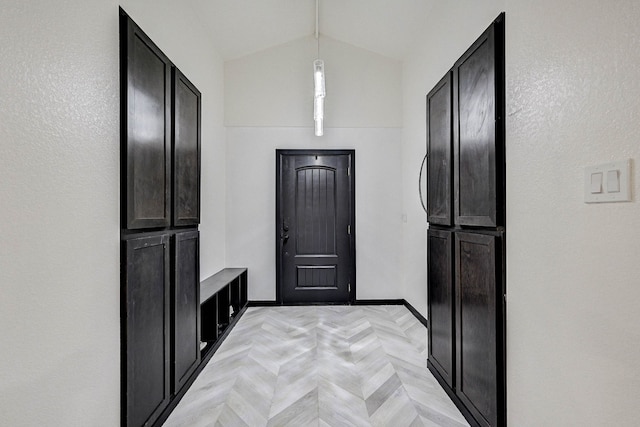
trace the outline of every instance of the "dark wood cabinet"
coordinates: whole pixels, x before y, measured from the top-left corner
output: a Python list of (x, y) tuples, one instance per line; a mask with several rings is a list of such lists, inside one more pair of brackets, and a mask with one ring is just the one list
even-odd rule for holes
[(447, 226), (452, 225), (452, 180), (453, 176), (452, 157), (452, 137), (453, 133), (452, 126), (452, 75), (449, 71), (445, 76), (430, 92), (427, 96), (427, 130), (428, 176), (427, 212), (429, 223)]
[(200, 220), (201, 93), (172, 63), (139, 27), (120, 8), (121, 152), (121, 229), (123, 274), (122, 281), (122, 341), (123, 345), (122, 424), (128, 426), (146, 426), (161, 422), (176, 401), (175, 397), (185, 389), (200, 365), (200, 306), (199, 235), (196, 228)]
[(506, 426), (505, 339), (505, 254), (503, 249), (505, 218), (504, 59), (504, 13), (492, 24), (471, 46), (427, 96), (427, 128), (429, 161), (428, 230), (428, 337), (429, 343), (428, 366), (471, 424), (486, 427)]
[(503, 22), (499, 20), (487, 29), (481, 36), (453, 66), (453, 111), (455, 224), (462, 226), (496, 227), (504, 225), (504, 59)]
[(481, 426), (492, 426), (503, 425), (503, 398), (504, 368), (503, 339), (503, 295), (502, 234), (489, 232), (485, 233), (473, 233), (455, 232), (456, 333), (456, 393)]
[(454, 327), (454, 299), (455, 295), (453, 285), (453, 231), (429, 229), (428, 234), (428, 275), (429, 279), (428, 296), (428, 339), (429, 361), (438, 371), (446, 383), (451, 387), (455, 387), (454, 366), (455, 334)]
[(157, 227), (165, 227), (170, 225), (170, 212), (171, 182), (169, 178), (171, 165), (171, 62), (134, 22), (125, 15), (121, 13), (121, 92), (122, 150), (122, 191), (123, 227), (129, 229), (141, 229)]
[(175, 67), (173, 73), (173, 151), (172, 155), (173, 161), (173, 226), (197, 225), (200, 221), (200, 158), (201, 136), (200, 132), (201, 110), (201, 92)]
[(174, 275), (172, 290), (172, 343), (171, 347), (172, 365), (172, 388), (174, 392), (180, 389), (196, 369), (200, 361), (200, 307), (199, 254), (199, 231), (177, 232), (174, 236), (172, 270)]
[(124, 241), (123, 299), (125, 303), (123, 309), (123, 355), (124, 359), (123, 380), (126, 385), (126, 394), (123, 417), (125, 426), (150, 426), (158, 417), (167, 405), (170, 397), (170, 333), (170, 239), (168, 234), (158, 236), (134, 238)]

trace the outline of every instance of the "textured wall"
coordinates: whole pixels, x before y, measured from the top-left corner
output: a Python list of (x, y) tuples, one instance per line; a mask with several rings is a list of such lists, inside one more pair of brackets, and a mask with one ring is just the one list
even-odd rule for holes
[(0, 426), (64, 425), (68, 426), (119, 425), (119, 144), (118, 11), (116, 2), (96, 1), (64, 2), (4, 2), (0, 16), (0, 55), (3, 72), (0, 91), (0, 291)]
[(227, 184), (227, 259), (230, 266), (248, 266), (250, 278), (249, 299), (254, 300), (275, 300), (275, 149), (334, 148), (356, 150), (356, 244), (357, 298), (399, 298), (400, 239), (398, 234), (401, 224), (400, 205), (401, 201), (400, 180), (400, 129), (326, 129), (323, 138), (313, 136), (313, 128), (227, 128)]
[[(404, 207), (410, 221), (405, 226), (404, 245), (407, 299), (419, 300), (420, 271), (416, 270), (424, 255), (423, 217), (415, 194), (418, 160), (424, 152), (424, 95), (503, 7), (506, 11), (507, 67), (507, 335), (508, 419), (511, 426), (635, 425), (640, 415), (637, 398), (640, 394), (640, 323), (636, 320), (640, 298), (640, 263), (640, 215), (637, 174), (632, 170), (633, 203), (589, 205), (583, 204), (583, 167), (632, 157), (635, 166), (640, 158), (639, 130), (640, 86), (637, 70), (640, 65), (640, 5), (633, 1), (603, 2), (594, 1), (550, 0), (538, 1), (508, 0), (493, 3), (449, 2), (437, 5), (430, 23), (414, 54), (404, 63), (404, 133), (403, 137)], [(454, 25), (461, 31), (447, 32), (447, 28)]]
[[(120, 422), (120, 376), (119, 109), (118, 2), (101, 0), (3, 2), (0, 17), (0, 55), (3, 73), (0, 87), (0, 301), (0, 426), (117, 426)], [(222, 126), (222, 63), (206, 43), (207, 38), (188, 11), (173, 1), (154, 2), (150, 13), (144, 13), (145, 1), (128, 0), (125, 5), (135, 12), (134, 17), (203, 92), (203, 186), (202, 237), (203, 275), (224, 265), (224, 164), (224, 130)], [(166, 31), (170, 22), (174, 31)]]
[(636, 1), (539, 1), (507, 0), (507, 163), (508, 415), (511, 426), (629, 426), (638, 424), (640, 387), (640, 323), (637, 318), (640, 301), (640, 211), (637, 172), (633, 172), (633, 203), (587, 205), (583, 203), (583, 167), (632, 157), (635, 167), (640, 159), (640, 81), (637, 76), (640, 65), (640, 4)]

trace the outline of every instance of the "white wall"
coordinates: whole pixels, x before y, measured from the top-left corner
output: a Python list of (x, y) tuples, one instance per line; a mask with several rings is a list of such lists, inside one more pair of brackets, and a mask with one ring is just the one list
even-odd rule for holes
[(401, 174), (400, 150), (401, 136), (401, 66), (399, 62), (325, 37), (321, 39), (321, 56), (325, 61), (327, 87), (325, 133), (323, 137), (314, 137), (312, 103), (313, 83), (312, 64), (316, 54), (315, 39), (309, 37), (225, 63), (225, 121), (227, 125), (227, 263), (231, 266), (248, 266), (250, 275), (249, 298), (253, 300), (275, 300), (275, 149), (334, 148), (356, 149), (356, 244), (357, 298), (401, 298), (400, 282)]
[(15, 426), (52, 425), (117, 425), (119, 420), (120, 352), (119, 285), (119, 170), (118, 11), (116, 2), (92, 1), (57, 2), (35, 1), (4, 4), (0, 19), (0, 52), (4, 77), (0, 82), (0, 224), (0, 343), (0, 425)]
[(245, 127), (227, 129), (227, 180), (229, 188), (227, 194), (227, 260), (229, 266), (244, 266), (249, 268), (249, 300), (275, 300), (276, 291), (275, 188), (276, 148), (289, 149), (356, 149), (356, 262), (357, 274), (356, 297), (360, 299), (394, 299), (400, 297), (399, 289), (400, 243), (398, 232), (401, 226), (400, 157), (400, 130), (391, 128), (353, 129), (326, 129), (323, 138), (314, 137), (312, 128), (279, 128)]
[[(634, 167), (640, 159), (640, 121), (640, 81), (636, 76), (640, 63), (640, 5), (633, 1), (608, 2), (560, 0), (510, 0), (487, 3), (467, 1), (438, 3), (424, 38), (404, 67), (404, 111), (403, 162), (408, 174), (404, 178), (404, 207), (410, 219), (405, 228), (404, 250), (407, 270), (413, 268), (416, 284), (421, 273), (414, 268), (423, 255), (424, 235), (415, 238), (424, 227), (424, 216), (419, 210), (414, 194), (417, 171), (410, 170), (425, 151), (424, 95), (501, 10), (506, 8), (507, 130), (507, 388), (508, 420), (510, 426), (628, 426), (637, 424), (640, 413), (637, 399), (640, 394), (640, 322), (636, 319), (640, 302), (640, 215), (637, 173), (633, 172), (634, 201), (630, 203), (587, 205), (583, 203), (583, 167), (612, 160), (634, 158)], [(408, 273), (407, 294), (417, 289)]]
[[(92, 0), (4, 2), (0, 16), (0, 55), (4, 77), (0, 83), (0, 298), (0, 426), (60, 425), (69, 426), (119, 426), (120, 414), (120, 348), (119, 149), (119, 108), (118, 1)], [(218, 140), (222, 118), (221, 62), (209, 51), (194, 51), (199, 31), (168, 1), (156, 4), (152, 17), (138, 12), (136, 19), (156, 40), (205, 93), (204, 120), (214, 123), (203, 128), (203, 159), (217, 156), (215, 165), (224, 165), (224, 144)], [(203, 243), (203, 252), (210, 255), (209, 270), (224, 263), (224, 232), (203, 222), (203, 233), (217, 236), (216, 244)], [(209, 201), (203, 209), (203, 221), (224, 220), (224, 207)], [(170, 23), (182, 31), (156, 31), (159, 22)], [(224, 199), (223, 187), (202, 184), (218, 194), (217, 198)], [(126, 2), (136, 11), (137, 1)]]
[(403, 63), (403, 136), (402, 141), (403, 177), (403, 212), (408, 216), (403, 228), (403, 245), (404, 297), (417, 309), (426, 316), (427, 295), (426, 290), (426, 215), (420, 204), (418, 192), (418, 180), (420, 164), (426, 152), (426, 95), (474, 41), (504, 9), (504, 0), (482, 1), (465, 0), (453, 2), (436, 2), (425, 23), (423, 35), (416, 40), (412, 53)]
[(630, 203), (588, 205), (583, 203), (583, 167), (613, 160), (633, 158), (635, 169), (640, 161), (640, 79), (640, 3), (630, 0), (617, 2), (556, 0), (526, 1), (507, 0), (507, 177), (508, 401), (510, 426), (635, 426), (640, 418), (640, 323), (638, 319), (640, 300), (640, 215), (638, 174), (634, 171), (634, 200)]
[[(226, 62), (225, 67), (225, 122), (226, 126), (305, 127), (313, 124), (313, 93), (313, 62), (317, 57), (317, 45), (314, 36), (308, 36), (264, 51)], [(325, 99), (325, 127), (355, 128), (402, 127), (401, 110), (401, 62), (321, 35), (320, 42), (320, 57), (325, 63), (326, 87), (327, 95)]]

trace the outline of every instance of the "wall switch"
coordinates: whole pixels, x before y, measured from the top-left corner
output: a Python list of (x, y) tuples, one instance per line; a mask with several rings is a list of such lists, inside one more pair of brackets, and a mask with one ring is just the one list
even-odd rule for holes
[(615, 169), (617, 170), (609, 170), (607, 173), (607, 193), (620, 192), (619, 170)]
[(631, 201), (631, 180), (630, 176), (631, 166), (631, 160), (623, 160), (625, 161), (612, 162), (594, 166), (586, 167), (584, 180), (585, 184), (584, 195), (584, 199), (585, 203), (599, 203), (614, 202)]

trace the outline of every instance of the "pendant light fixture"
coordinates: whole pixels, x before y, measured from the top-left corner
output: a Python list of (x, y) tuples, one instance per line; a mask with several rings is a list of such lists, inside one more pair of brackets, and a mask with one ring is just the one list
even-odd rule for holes
[(319, 59), (319, 49), (320, 45), (319, 40), (319, 0), (316, 0), (316, 9), (315, 36), (317, 44), (317, 54), (316, 59), (313, 64), (314, 74), (314, 111), (315, 133), (316, 136), (323, 136), (324, 105), (324, 99), (326, 94), (325, 87), (324, 62), (323, 60)]

